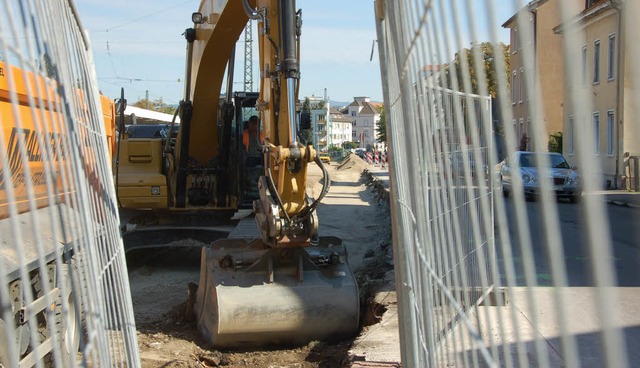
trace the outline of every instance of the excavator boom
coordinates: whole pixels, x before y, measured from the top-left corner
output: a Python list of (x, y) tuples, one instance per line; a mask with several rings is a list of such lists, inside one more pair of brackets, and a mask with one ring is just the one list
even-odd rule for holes
[[(239, 140), (226, 116), (235, 115), (228, 112), (232, 94), (233, 46), (250, 18), (258, 21), (260, 57), (260, 93), (254, 104), (256, 114), (261, 122), (262, 152), (260, 163), (253, 168), (262, 171), (257, 183), (258, 197), (252, 202), (255, 218), (254, 231), (218, 241), (202, 250), (201, 273), (195, 306), (195, 314), (200, 332), (216, 347), (244, 347), (256, 345), (302, 344), (331, 337), (344, 337), (355, 333), (359, 324), (359, 295), (356, 283), (348, 264), (346, 251), (339, 238), (318, 237), (318, 223), (315, 211), (319, 201), (327, 192), (330, 179), (312, 146), (304, 146), (298, 141), (299, 113), (296, 109), (300, 77), (299, 46), (301, 31), (301, 11), (296, 11), (295, 0), (220, 1), (204, 0), (194, 18), (194, 28), (186, 32), (189, 41), (187, 75), (188, 84), (176, 151), (176, 203), (177, 207), (193, 205), (190, 193), (184, 189), (193, 181), (194, 172), (187, 171), (186, 162), (194, 161), (204, 168), (207, 162), (217, 162), (214, 182), (219, 187), (229, 171), (225, 166), (227, 158), (246, 161), (243, 154), (232, 155), (233, 139)], [(325, 186), (320, 197), (314, 200), (306, 195), (307, 167), (314, 162), (323, 169)], [(220, 105), (211, 102), (219, 99), (225, 67), (227, 71), (226, 103)], [(232, 204), (228, 196), (216, 198), (219, 205)], [(248, 159), (240, 172), (250, 179)], [(219, 124), (211, 124), (211, 116), (223, 116)], [(236, 118), (235, 130), (240, 127)], [(236, 100), (236, 108), (243, 106)]]

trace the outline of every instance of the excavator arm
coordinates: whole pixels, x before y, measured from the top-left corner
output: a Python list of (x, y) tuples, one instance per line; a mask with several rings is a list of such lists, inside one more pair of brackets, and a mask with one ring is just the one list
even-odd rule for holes
[[(184, 32), (188, 42), (185, 98), (181, 107), (181, 127), (170, 169), (176, 179), (173, 184), (176, 207), (181, 207), (196, 204), (194, 190), (188, 186), (198, 177), (206, 175), (202, 168), (209, 168), (209, 172), (225, 173), (230, 143), (223, 124), (217, 124), (214, 117), (224, 115), (224, 104), (211, 103), (219, 100), (226, 69), (228, 82), (232, 77), (233, 52), (235, 43), (250, 18), (258, 21), (261, 78), (259, 98), (256, 105), (260, 117), (264, 138), (265, 172), (259, 183), (260, 199), (254, 203), (256, 217), (263, 241), (273, 247), (300, 246), (308, 245), (317, 233), (314, 205), (308, 200), (305, 192), (308, 164), (315, 160), (315, 151), (312, 146), (304, 146), (297, 140), (299, 114), (296, 107), (300, 77), (299, 48), (301, 29), (301, 12), (295, 11), (295, 1), (261, 0), (243, 1), (203, 1), (198, 13), (194, 13), (194, 27)], [(219, 194), (218, 203), (225, 204), (230, 201)], [(220, 186), (225, 174), (219, 174), (215, 182)], [(232, 83), (228, 83), (227, 96), (230, 97)]]
[[(262, 124), (263, 141), (263, 174), (258, 181), (259, 198), (252, 202), (259, 238), (249, 239), (223, 239), (202, 250), (201, 273), (194, 309), (200, 331), (216, 347), (230, 347), (260, 345), (299, 344), (314, 340), (355, 334), (359, 322), (359, 293), (340, 240), (333, 237), (318, 237), (318, 223), (315, 209), (328, 189), (329, 177), (312, 146), (304, 146), (298, 140), (299, 114), (296, 109), (300, 77), (299, 46), (301, 31), (301, 11), (296, 11), (295, 0), (204, 0), (194, 18), (194, 28), (187, 30), (187, 84), (181, 114), (181, 126), (172, 160), (176, 181), (173, 185), (177, 207), (193, 205), (191, 186), (210, 169), (216, 186), (221, 186), (229, 172), (224, 165), (232, 165), (224, 160), (233, 145), (225, 132), (230, 132), (226, 110), (232, 100), (233, 51), (235, 43), (249, 19), (257, 20), (259, 32), (260, 74), (260, 92), (255, 106)], [(323, 169), (325, 186), (318, 200), (309, 198), (306, 193), (308, 164), (315, 162)], [(213, 102), (220, 100), (225, 69), (227, 73), (226, 101), (220, 104)], [(229, 155), (239, 160), (241, 155)], [(226, 204), (234, 202), (227, 197)]]

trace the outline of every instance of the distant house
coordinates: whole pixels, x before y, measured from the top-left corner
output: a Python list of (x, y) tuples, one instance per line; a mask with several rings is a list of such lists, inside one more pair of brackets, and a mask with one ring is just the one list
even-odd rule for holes
[(332, 108), (330, 112), (328, 134), (330, 138), (329, 145), (341, 147), (343, 143), (352, 141), (353, 133), (353, 123), (355, 119), (346, 114), (342, 114), (339, 110)]
[(329, 112), (330, 106), (329, 101), (325, 101), (323, 97), (316, 96), (312, 96), (308, 97), (311, 107), (310, 113), (311, 115), (311, 121), (313, 133), (313, 146), (320, 151), (328, 151), (328, 142), (327, 123), (329, 119)]
[(369, 97), (355, 97), (353, 102), (342, 109), (332, 108), (329, 102), (320, 97), (308, 97), (311, 107), (311, 125), (313, 133), (313, 146), (320, 151), (327, 151), (331, 146), (340, 147), (346, 142), (356, 142), (357, 147), (379, 149), (384, 149), (383, 144), (376, 142), (377, 136), (377, 125), (380, 119), (379, 110), (383, 103), (370, 102)]
[(383, 105), (380, 103), (371, 103), (369, 97), (354, 97), (354, 101), (347, 106), (346, 113), (348, 116), (354, 119), (352, 134), (352, 141), (357, 143), (358, 147), (363, 148), (384, 149), (384, 144), (377, 142), (377, 129), (380, 118), (379, 108)]

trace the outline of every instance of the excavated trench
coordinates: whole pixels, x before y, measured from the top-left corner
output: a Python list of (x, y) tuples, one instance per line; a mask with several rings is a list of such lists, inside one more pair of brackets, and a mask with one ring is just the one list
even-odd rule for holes
[[(313, 342), (301, 347), (281, 347), (274, 349), (243, 351), (219, 351), (211, 348), (199, 334), (193, 322), (189, 320), (188, 294), (199, 283), (200, 261), (200, 247), (208, 244), (200, 239), (188, 238), (171, 242), (169, 246), (131, 251), (127, 256), (132, 296), (142, 363), (142, 367), (244, 367), (249, 366), (270, 367), (337, 367), (350, 366), (349, 350), (355, 340)], [(374, 302), (371, 296), (378, 286), (385, 282), (385, 278), (392, 265), (388, 194), (382, 185), (366, 169), (366, 165), (360, 160), (354, 163), (348, 162), (341, 166), (332, 163), (332, 189), (327, 197), (327, 203), (319, 208), (320, 223), (335, 232), (342, 238), (355, 234), (353, 239), (348, 239), (350, 262), (360, 290), (361, 302), (361, 327), (374, 325), (387, 308)], [(321, 178), (318, 172), (310, 171), (308, 188), (318, 192)], [(345, 198), (352, 198), (363, 203), (347, 205)], [(342, 193), (337, 189), (342, 185), (352, 192)], [(360, 237), (369, 232), (369, 240)]]

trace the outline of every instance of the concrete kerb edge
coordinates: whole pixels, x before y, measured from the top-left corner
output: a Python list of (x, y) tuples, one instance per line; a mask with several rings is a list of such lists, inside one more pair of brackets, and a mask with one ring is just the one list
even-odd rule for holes
[(374, 194), (379, 204), (383, 202), (390, 206), (390, 196), (389, 191), (377, 177), (371, 173), (368, 169), (364, 169), (361, 174), (362, 177), (365, 184)]
[(640, 205), (626, 202), (622, 201), (614, 200), (606, 200), (606, 203), (615, 205), (620, 206), (634, 208), (640, 208)]

